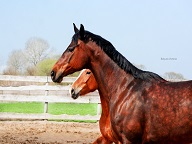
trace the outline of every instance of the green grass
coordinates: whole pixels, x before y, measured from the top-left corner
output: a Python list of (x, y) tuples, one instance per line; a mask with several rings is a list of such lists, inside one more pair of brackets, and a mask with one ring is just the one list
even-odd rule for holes
[[(97, 104), (78, 104), (60, 103), (49, 103), (48, 106), (48, 113), (58, 115), (63, 114), (74, 115), (78, 114), (83, 115), (91, 114), (89, 115), (96, 115), (97, 111)], [(31, 102), (15, 102), (13, 103), (0, 103), (0, 112), (5, 112), (22, 113), (43, 113), (44, 111), (44, 103)]]
[(48, 113), (53, 114), (59, 115), (61, 114), (76, 115), (76, 114), (85, 115), (89, 114), (92, 115), (96, 115), (97, 111), (97, 104), (77, 104), (61, 103), (50, 103), (48, 106)]
[(20, 102), (16, 102), (12, 103), (0, 103), (0, 112), (7, 112), (22, 113), (43, 113), (44, 109), (44, 105), (43, 103), (31, 102), (32, 103), (28, 102), (24, 103)]

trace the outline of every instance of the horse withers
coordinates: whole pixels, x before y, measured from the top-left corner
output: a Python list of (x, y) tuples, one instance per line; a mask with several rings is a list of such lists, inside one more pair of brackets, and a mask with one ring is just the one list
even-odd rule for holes
[(168, 82), (155, 73), (141, 70), (132, 65), (123, 55), (118, 52), (110, 42), (97, 35), (85, 30), (83, 25), (81, 25), (80, 30), (74, 25), (74, 29), (75, 33), (70, 44), (61, 57), (54, 66), (51, 73), (51, 77), (54, 82), (62, 82), (63, 77), (80, 70), (87, 68), (91, 70), (98, 84), (98, 90), (100, 95), (100, 99), (102, 99), (106, 109), (109, 113), (108, 115), (104, 115), (104, 117), (109, 118), (109, 126), (113, 139), (115, 143), (137, 144), (152, 143), (157, 143), (162, 144), (166, 143), (177, 144), (186, 144), (192, 142), (192, 81), (178, 82)]

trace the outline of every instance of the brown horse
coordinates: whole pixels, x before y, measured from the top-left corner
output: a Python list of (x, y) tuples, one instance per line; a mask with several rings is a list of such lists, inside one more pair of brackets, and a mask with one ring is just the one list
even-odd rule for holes
[(73, 83), (70, 90), (70, 93), (73, 99), (74, 97), (74, 99), (78, 98), (78, 96), (87, 94), (87, 93), (95, 91), (98, 87), (98, 85), (93, 74), (92, 74), (91, 70), (87, 69), (84, 69), (84, 71), (83, 69), (77, 78)]
[[(71, 87), (70, 93), (73, 99), (74, 97), (74, 99), (78, 98), (78, 96), (87, 94), (87, 93), (95, 91), (97, 88), (98, 90), (98, 85), (92, 72), (88, 69), (83, 69), (85, 70), (82, 70), (78, 77), (74, 82)], [(101, 117), (99, 121), (100, 127), (100, 129), (102, 136), (101, 136), (93, 143), (105, 143), (109, 144), (116, 140), (113, 139), (113, 138), (110, 126), (110, 120), (108, 108), (106, 110), (106, 106), (108, 106), (105, 102), (105, 101), (101, 99), (102, 111)], [(102, 95), (101, 98), (103, 97)]]
[(51, 73), (52, 80), (55, 82), (62, 82), (63, 77), (80, 70), (84, 68), (89, 68), (93, 73), (98, 84), (98, 90), (101, 98), (104, 102), (110, 118), (109, 124), (111, 129), (112, 139), (116, 142), (120, 142), (126, 144), (134, 143), (135, 144), (154, 143), (158, 143), (162, 144), (167, 143), (184, 144), (192, 142), (192, 81), (178, 82), (168, 82), (156, 74), (151, 72), (141, 70), (132, 65), (125, 57), (116, 50), (110, 42), (97, 35), (85, 30), (82, 24), (79, 31), (74, 24), (74, 29), (75, 33), (69, 46), (64, 52), (61, 57), (54, 66)]

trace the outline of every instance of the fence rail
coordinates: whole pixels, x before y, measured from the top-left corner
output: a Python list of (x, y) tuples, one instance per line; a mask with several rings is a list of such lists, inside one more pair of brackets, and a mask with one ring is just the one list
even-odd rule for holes
[[(70, 120), (99, 120), (100, 114), (101, 105), (100, 104), (100, 99), (97, 91), (89, 94), (87, 96), (81, 97), (75, 100), (70, 97), (69, 92), (70, 85), (65, 86), (57, 85), (49, 85), (49, 83), (53, 81), (51, 81), (50, 77), (42, 76), (18, 76), (0, 75), (0, 81), (6, 81), (12, 82), (10, 81), (16, 82), (14, 81), (21, 82), (31, 82), (46, 83), (43, 85), (32, 85), (13, 87), (8, 87), (0, 86), (0, 102), (43, 102), (44, 104), (44, 113), (42, 114), (31, 114), (9, 113), (0, 113), (0, 120), (5, 119), (38, 119), (45, 120), (43, 119)], [(93, 116), (88, 115), (84, 116), (78, 115), (65, 115), (67, 114), (60, 115), (56, 115), (48, 114), (48, 104), (51, 103), (97, 103), (98, 105), (97, 111), (97, 115)], [(71, 77), (66, 77), (63, 79), (63, 83), (70, 84), (77, 78)]]
[[(5, 119), (57, 119), (62, 120), (60, 119), (73, 120), (99, 120), (101, 108), (100, 101), (100, 99), (97, 91), (89, 94), (88, 95), (84, 97), (80, 97), (76, 100), (72, 99), (69, 95), (68, 91), (70, 87), (69, 84), (71, 84), (77, 78), (73, 77), (66, 77), (63, 79), (63, 83), (66, 83), (67, 86), (55, 85), (50, 85), (48, 84), (53, 82), (52, 81), (50, 77), (44, 76), (16, 76), (4, 75), (0, 75), (0, 82), (28, 82), (43, 83), (43, 85), (35, 85), (19, 86), (15, 87), (11, 86), (7, 87), (3, 86), (0, 85), (0, 102), (43, 102), (44, 104), (44, 113), (42, 114), (29, 114), (7, 113), (0, 113), (0, 120)], [(48, 111), (48, 104), (51, 103), (98, 103), (97, 114), (96, 116), (89, 116), (91, 115), (83, 116), (77, 115), (73, 116), (69, 115), (52, 115), (47, 113)], [(182, 81), (180, 80), (169, 80), (172, 81)]]
[[(52, 82), (51, 77), (47, 76), (20, 76), (4, 75), (0, 75), (0, 81), (17, 81), (32, 82)], [(73, 77), (64, 77), (63, 80), (64, 82), (71, 83), (77, 78)]]

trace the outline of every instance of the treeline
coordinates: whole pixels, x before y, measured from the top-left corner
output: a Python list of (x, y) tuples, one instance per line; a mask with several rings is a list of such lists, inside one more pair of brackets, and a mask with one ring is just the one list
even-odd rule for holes
[[(53, 53), (54, 50), (50, 48), (50, 47), (49, 43), (45, 40), (41, 38), (36, 37), (32, 37), (34, 38), (30, 38), (26, 43), (24, 49), (16, 50), (15, 50), (11, 52), (7, 62), (7, 66), (5, 70), (4, 70), (2, 74), (7, 75), (22, 75), (41, 76), (50, 75), (50, 71), (53, 66), (60, 56)], [(173, 72), (166, 72), (162, 77), (166, 79), (172, 79), (183, 80), (185, 79), (182, 74), (177, 73)], [(143, 65), (134, 65), (137, 67), (143, 70), (147, 68)], [(72, 75), (73, 76), (78, 76), (78, 72)]]
[[(171, 80), (186, 80), (182, 74), (174, 72), (167, 72), (162, 75), (162, 76), (164, 79)], [(146, 70), (146, 67), (145, 66), (141, 64), (142, 65), (133, 64), (138, 68), (144, 70)]]
[(28, 40), (25, 45), (25, 48), (17, 50), (13, 50), (10, 54), (8, 59), (6, 68), (4, 69), (3, 74), (10, 75), (48, 75), (50, 68), (55, 63), (59, 56), (52, 55), (52, 51), (53, 51), (50, 47), (47, 41), (41, 38), (33, 37)]
[[(54, 54), (54, 50), (50, 48), (50, 47), (49, 43), (45, 40), (41, 38), (36, 37), (32, 37), (25, 43), (25, 47), (23, 49), (15, 50), (12, 51), (9, 56), (6, 67), (3, 71), (2, 74), (7, 75), (24, 75), (37, 76), (41, 76), (50, 75), (50, 71), (52, 67), (58, 59), (61, 56), (59, 55)], [(74, 74), (75, 76), (79, 74)]]

